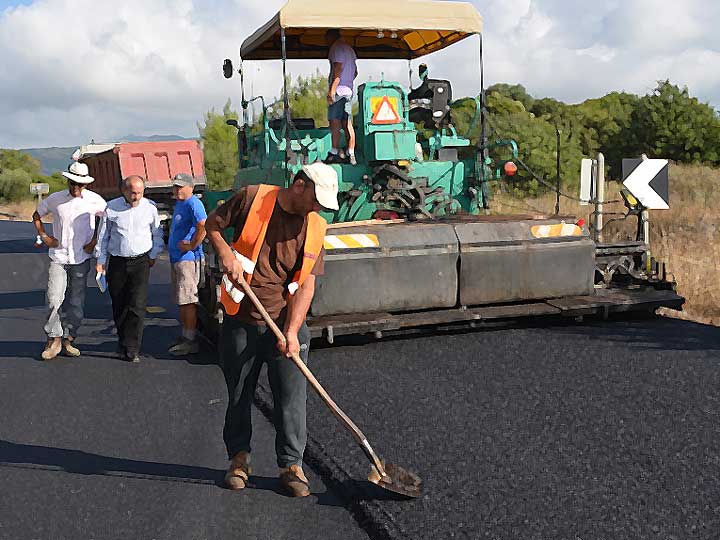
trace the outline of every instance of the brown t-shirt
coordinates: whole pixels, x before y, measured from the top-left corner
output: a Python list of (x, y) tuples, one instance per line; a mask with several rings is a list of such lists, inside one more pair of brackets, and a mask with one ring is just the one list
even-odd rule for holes
[[(287, 305), (285, 298), (287, 287), (296, 273), (301, 267), (307, 230), (307, 217), (288, 213), (276, 202), (258, 258), (251, 282), (252, 289), (273, 320), (284, 320)], [(226, 227), (234, 227), (233, 243), (239, 238), (254, 199), (258, 191), (258, 186), (251, 186), (241, 189), (230, 199), (214, 211)], [(264, 325), (263, 318), (248, 298), (244, 298), (236, 317), (245, 322), (258, 325)], [(324, 273), (324, 249), (323, 247), (311, 273), (317, 277)]]

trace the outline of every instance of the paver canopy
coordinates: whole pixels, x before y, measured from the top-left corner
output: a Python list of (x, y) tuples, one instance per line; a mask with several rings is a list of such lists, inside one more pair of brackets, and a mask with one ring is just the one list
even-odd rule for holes
[(281, 29), (285, 29), (287, 59), (325, 59), (329, 55), (324, 33), (329, 29), (339, 29), (344, 40), (352, 46), (359, 58), (414, 59), (447, 47), (469, 36), (482, 32), (482, 18), (470, 3), (423, 0), (366, 0), (359, 2), (352, 0), (289, 0), (287, 4), (266, 24), (259, 29), (242, 44), (241, 55), (244, 60), (282, 59)]

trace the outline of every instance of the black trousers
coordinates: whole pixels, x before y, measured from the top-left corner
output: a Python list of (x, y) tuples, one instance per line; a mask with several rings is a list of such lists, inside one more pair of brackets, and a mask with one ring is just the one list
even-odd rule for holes
[(124, 350), (126, 355), (130, 356), (139, 353), (142, 340), (147, 301), (147, 296), (150, 266), (149, 254), (145, 254), (137, 258), (109, 257), (107, 272), (108, 289), (112, 300), (113, 316), (118, 335), (120, 347)]
[[(228, 403), (223, 434), (228, 456), (231, 460), (240, 451), (250, 452), (252, 431), (251, 416), (251, 407), (262, 365), (267, 363), (267, 372), (274, 403), (273, 423), (276, 431), (275, 448), (278, 466), (282, 468), (295, 464), (301, 465), (307, 439), (306, 416), (306, 379), (294, 363), (276, 349), (277, 339), (268, 327), (244, 324), (231, 317), (226, 317), (221, 327), (220, 356), (228, 391)], [(307, 326), (303, 324), (298, 334), (301, 347), (300, 354), (303, 361), (307, 364), (310, 336)]]

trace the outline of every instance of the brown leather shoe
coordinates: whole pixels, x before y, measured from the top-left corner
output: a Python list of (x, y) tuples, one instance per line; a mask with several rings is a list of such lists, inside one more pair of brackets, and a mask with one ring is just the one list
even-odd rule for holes
[(232, 459), (229, 467), (224, 479), (225, 486), (229, 489), (234, 490), (240, 490), (245, 488), (248, 482), (249, 474), (251, 474), (250, 461), (250, 454), (247, 452), (239, 452)]
[(293, 497), (305, 497), (310, 495), (309, 483), (300, 465), (294, 464), (280, 471), (280, 482), (283, 488)]
[(62, 347), (61, 342), (61, 338), (50, 338), (47, 343), (45, 348), (40, 357), (45, 361), (53, 359), (61, 352)]
[(72, 357), (78, 357), (81, 355), (81, 351), (73, 345), (73, 341), (69, 339), (63, 339), (62, 344), (63, 348), (66, 355)]

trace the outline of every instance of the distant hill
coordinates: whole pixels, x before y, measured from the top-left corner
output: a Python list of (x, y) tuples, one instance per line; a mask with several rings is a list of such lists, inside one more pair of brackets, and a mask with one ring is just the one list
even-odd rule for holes
[(46, 175), (50, 175), (55, 172), (60, 171), (65, 171), (72, 160), (71, 157), (77, 146), (73, 147), (59, 147), (43, 148), (21, 149), (20, 150), (29, 154), (35, 158), (40, 162), (42, 170), (42, 174)]
[[(29, 154), (40, 161), (43, 174), (50, 175), (55, 172), (66, 170), (71, 161), (71, 157), (74, 152), (80, 145), (68, 147), (32, 148), (20, 150)], [(120, 137), (116, 142), (154, 142), (190, 139), (195, 137), (183, 137), (176, 135), (153, 135), (149, 136), (131, 135)]]
[(158, 135), (146, 136), (132, 135), (128, 135), (118, 139), (122, 142), (147, 142), (170, 141), (177, 140), (194, 139), (198, 137), (184, 137), (176, 135)]

